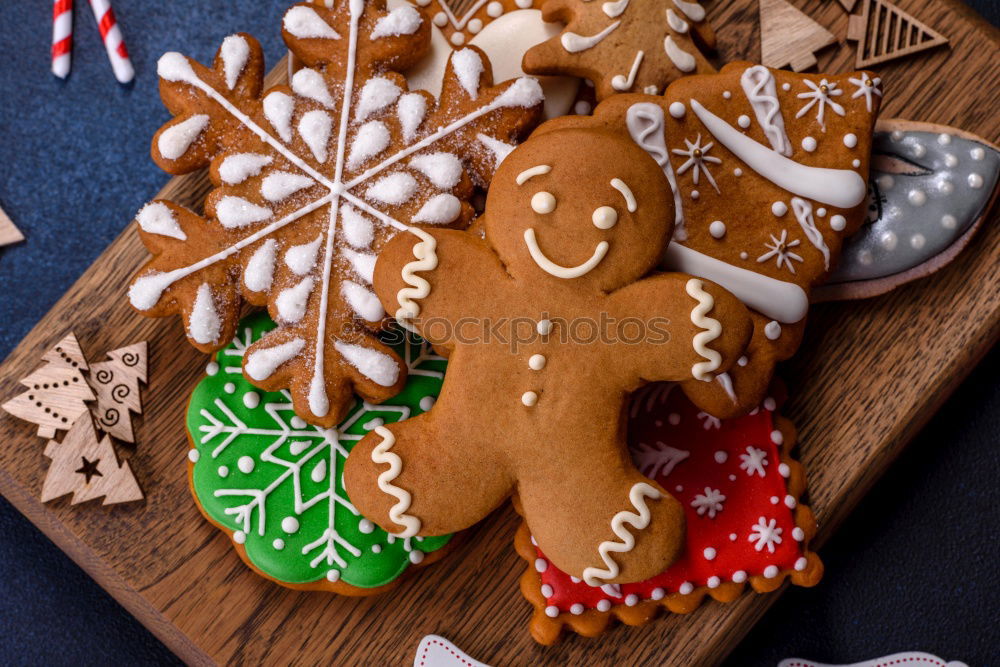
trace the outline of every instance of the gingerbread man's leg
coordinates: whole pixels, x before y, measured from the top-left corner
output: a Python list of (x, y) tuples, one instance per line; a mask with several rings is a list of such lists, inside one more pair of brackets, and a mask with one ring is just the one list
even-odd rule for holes
[[(350, 453), (344, 468), (344, 486), (351, 501), (362, 514), (391, 533), (427, 536), (443, 535), (467, 528), (484, 517), (507, 498), (513, 488), (513, 482), (505, 464), (488, 447), (480, 445), (472, 432), (465, 440), (454, 440), (454, 428), (462, 429), (462, 423), (448, 423), (447, 429), (452, 435), (447, 439), (436, 437), (443, 425), (429, 412), (411, 419), (378, 427), (359, 442)], [(442, 447), (441, 442), (465, 442), (467, 446), (461, 449)]]
[(681, 504), (656, 483), (644, 477), (625, 462), (614, 462), (610, 465), (581, 466), (577, 460), (576, 465), (562, 466), (559, 478), (529, 477), (519, 480), (519, 495), (523, 511), (533, 536), (546, 556), (560, 569), (593, 585), (642, 581), (661, 573), (679, 557), (684, 541), (684, 514)]

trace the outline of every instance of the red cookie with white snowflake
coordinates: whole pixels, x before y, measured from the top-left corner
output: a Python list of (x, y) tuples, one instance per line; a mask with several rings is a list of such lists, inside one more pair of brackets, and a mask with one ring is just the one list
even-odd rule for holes
[(697, 608), (706, 595), (720, 602), (732, 602), (749, 583), (756, 592), (774, 591), (786, 578), (803, 587), (817, 584), (823, 572), (821, 560), (807, 548), (816, 526), (811, 510), (798, 502), (806, 487), (803, 468), (789, 456), (796, 436), (792, 423), (777, 414), (784, 390), (778, 389), (760, 407), (744, 417), (721, 421), (696, 408), (674, 385), (652, 385), (632, 399), (629, 426), (629, 442), (632, 458), (640, 471), (671, 492), (684, 506), (687, 523), (685, 546), (680, 558), (662, 574), (640, 583), (594, 587), (557, 569), (535, 544), (525, 523), (514, 540), (518, 551), (530, 564), (521, 580), (522, 594), (536, 607), (531, 623), (532, 636), (542, 644), (554, 644), (564, 626), (587, 637), (601, 633), (615, 617), (628, 625), (646, 624), (661, 608), (685, 614)]
[[(666, 175), (675, 203), (675, 228), (661, 266), (715, 281), (743, 300), (754, 314), (754, 338), (739, 365), (710, 382), (686, 382), (683, 389), (703, 410), (722, 418), (742, 415), (760, 403), (771, 381), (776, 362), (789, 358), (801, 343), (812, 288), (822, 283), (835, 267), (844, 241), (858, 230), (866, 219), (869, 168), (873, 133), (882, 95), (880, 80), (868, 71), (838, 75), (800, 74), (743, 63), (731, 63), (718, 74), (686, 77), (671, 84), (664, 96), (616, 95), (597, 106), (592, 123), (624, 130), (657, 161)], [(551, 121), (543, 127), (581, 126), (586, 120), (568, 118)]]
[(411, 92), (399, 71), (417, 62), (427, 50), (431, 27), (420, 11), (406, 4), (386, 12), (384, 0), (345, 0), (328, 9), (323, 1), (296, 4), (284, 15), (282, 36), (303, 67), (293, 75), (290, 84), (262, 92), (264, 62), (259, 44), (247, 34), (226, 37), (211, 68), (172, 52), (160, 58), (161, 97), (175, 117), (153, 138), (153, 159), (169, 173), (184, 173), (208, 166), (215, 189), (207, 197), (204, 218), (171, 202), (152, 202), (136, 216), (142, 240), (154, 256), (133, 280), (129, 293), (132, 306), (149, 317), (182, 314), (190, 343), (208, 353), (231, 340), (243, 302), (266, 307), (279, 327), (248, 350), (243, 362), (245, 377), (264, 390), (290, 389), (296, 413), (311, 423), (330, 428), (342, 419), (355, 393), (376, 404), (396, 394), (405, 385), (406, 365), (376, 336), (387, 317), (371, 287), (375, 259), (382, 245), (400, 231), (422, 227), (464, 227), (474, 214), (468, 200), (475, 185), (487, 184), (499, 162), (540, 118), (542, 95), (537, 82), (524, 77), (493, 87), (489, 61), (473, 47), (452, 53), (438, 99), (423, 91)]

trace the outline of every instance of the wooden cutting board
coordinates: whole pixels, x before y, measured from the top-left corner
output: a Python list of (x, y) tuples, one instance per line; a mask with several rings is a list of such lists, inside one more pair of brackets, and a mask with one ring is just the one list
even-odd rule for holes
[[(526, 628), (532, 610), (517, 589), (523, 566), (511, 543), (518, 522), (510, 508), (499, 511), (472, 531), (445, 563), (429, 567), (386, 596), (359, 599), (289, 591), (253, 575), (236, 556), (225, 536), (207, 523), (195, 507), (187, 486), (184, 416), (187, 397), (204, 370), (206, 359), (185, 342), (178, 319), (154, 320), (135, 315), (124, 298), (127, 281), (147, 256), (131, 224), (18, 346), (0, 369), (0, 398), (17, 394), (17, 381), (37, 366), (41, 354), (72, 329), (89, 355), (141, 340), (150, 341), (150, 380), (137, 430), (139, 445), (129, 459), (148, 499), (137, 506), (69, 506), (68, 498), (42, 506), (38, 499), (47, 460), (33, 426), (0, 413), (0, 491), (170, 648), (189, 663), (233, 662), (410, 664), (420, 638), (431, 632), (447, 636), (478, 659), (494, 664), (531, 663), (593, 664), (654, 662), (692, 665), (719, 662), (778, 597), (748, 593), (731, 605), (709, 602), (689, 616), (664, 617), (642, 628), (617, 627), (596, 641), (569, 635), (553, 648), (536, 646)], [(782, 369), (792, 397), (786, 410), (800, 429), (801, 459), (810, 474), (810, 501), (821, 526), (818, 543), (824, 542), (896, 456), (1000, 335), (1000, 233), (993, 213), (978, 236), (954, 264), (930, 278), (869, 301), (816, 306), (800, 354)], [(902, 117), (957, 126), (995, 142), (1000, 134), (1000, 116), (994, 108), (1000, 86), (1000, 34), (955, 0), (898, 0), (901, 7), (951, 38), (951, 49), (940, 49), (879, 68), (887, 89), (882, 117)], [(719, 33), (721, 61), (759, 56), (756, 1), (709, 2), (709, 14)], [(842, 38), (849, 19), (837, 2), (796, 0), (792, 3)], [(209, 186), (202, 174), (172, 179), (160, 195), (197, 209)], [(841, 44), (819, 53), (819, 68), (825, 71), (851, 70), (854, 48)], [(284, 67), (276, 67), (271, 82), (283, 77)]]

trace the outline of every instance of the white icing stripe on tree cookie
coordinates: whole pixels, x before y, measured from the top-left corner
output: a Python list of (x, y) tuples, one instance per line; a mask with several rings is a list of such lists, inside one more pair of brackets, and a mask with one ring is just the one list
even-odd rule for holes
[(842, 208), (852, 208), (863, 201), (868, 191), (864, 180), (856, 171), (807, 166), (792, 160), (764, 146), (740, 132), (692, 98), (689, 103), (700, 120), (718, 141), (759, 174), (781, 188), (799, 196)]
[(390, 37), (413, 34), (418, 30), (422, 22), (419, 12), (410, 5), (402, 5), (393, 9), (389, 14), (378, 19), (370, 35), (370, 39), (374, 40), (383, 37)]
[(287, 11), (284, 17), (283, 23), (285, 30), (294, 36), (305, 39), (340, 39), (340, 35), (311, 8), (303, 6), (296, 6)]
[(793, 197), (791, 201), (793, 212), (802, 229), (810, 243), (822, 253), (826, 270), (830, 270), (830, 251), (824, 240), (823, 236), (816, 226), (813, 215), (813, 206), (807, 201), (797, 197)]
[(588, 585), (597, 587), (607, 580), (616, 578), (620, 572), (620, 568), (615, 560), (611, 557), (611, 553), (628, 553), (635, 547), (635, 538), (623, 524), (627, 524), (638, 530), (643, 530), (648, 527), (651, 515), (645, 499), (659, 500), (663, 495), (649, 483), (641, 482), (632, 486), (628, 496), (633, 507), (638, 513), (623, 510), (614, 515), (611, 522), (611, 530), (621, 541), (604, 541), (598, 547), (598, 553), (606, 568), (588, 567), (583, 572), (583, 579)]
[(755, 113), (757, 120), (774, 150), (788, 158), (793, 154), (793, 148), (787, 135), (779, 101), (777, 97), (775, 78), (768, 68), (759, 65), (746, 69), (741, 78), (741, 85), (748, 100)]
[(412, 502), (412, 497), (410, 493), (392, 484), (402, 470), (402, 459), (390, 450), (395, 443), (395, 437), (389, 429), (383, 426), (379, 426), (374, 430), (382, 439), (381, 443), (374, 448), (371, 453), (371, 460), (378, 464), (389, 464), (389, 469), (379, 474), (377, 481), (380, 490), (398, 500), (389, 510), (389, 517), (395, 523), (405, 527), (404, 531), (398, 535), (404, 538), (415, 536), (419, 532), (421, 525), (420, 520), (406, 513)]
[(705, 18), (705, 9), (696, 2), (690, 2), (682, 0), (673, 0), (675, 6), (691, 20), (695, 22), (702, 22)]
[(717, 339), (722, 333), (721, 322), (707, 315), (714, 306), (714, 298), (704, 290), (704, 283), (698, 279), (689, 279), (686, 284), (686, 293), (696, 300), (698, 304), (691, 310), (690, 319), (694, 325), (703, 330), (694, 336), (692, 342), (695, 351), (707, 361), (695, 363), (692, 369), (692, 374), (695, 379), (706, 381), (712, 380), (710, 375), (721, 366), (722, 358), (720, 353), (708, 347), (709, 343)]
[(253, 379), (259, 381), (265, 380), (273, 375), (277, 368), (290, 360), (301, 352), (305, 345), (305, 341), (299, 337), (272, 347), (259, 350), (251, 354), (247, 359), (244, 367), (248, 375)]
[(626, 113), (626, 125), (633, 141), (647, 152), (660, 166), (666, 177), (674, 197), (675, 215), (673, 237), (678, 240), (686, 240), (686, 234), (682, 200), (670, 160), (665, 140), (665, 120), (662, 108), (652, 103), (639, 103), (631, 106)]
[(215, 304), (210, 286), (206, 283), (202, 283), (198, 289), (196, 297), (189, 320), (189, 332), (195, 341), (202, 344), (210, 344), (218, 341), (221, 331), (221, 321)]
[(584, 36), (571, 32), (564, 32), (561, 38), (561, 43), (564, 49), (570, 53), (576, 53), (587, 50), (597, 45), (603, 40), (620, 25), (621, 21), (616, 21), (597, 34), (590, 36)]
[(225, 157), (219, 168), (219, 175), (223, 182), (230, 185), (237, 185), (249, 178), (259, 175), (262, 169), (272, 163), (273, 159), (269, 156), (252, 153), (239, 153)]
[(796, 284), (779, 280), (729, 264), (674, 242), (668, 245), (662, 261), (663, 268), (690, 274), (715, 282), (737, 297), (750, 308), (780, 322), (793, 323), (800, 321), (807, 313), (809, 301), (805, 291)]
[(694, 71), (697, 65), (695, 58), (689, 53), (683, 49), (668, 35), (664, 41), (664, 46), (665, 52), (673, 64), (681, 71), (686, 73)]

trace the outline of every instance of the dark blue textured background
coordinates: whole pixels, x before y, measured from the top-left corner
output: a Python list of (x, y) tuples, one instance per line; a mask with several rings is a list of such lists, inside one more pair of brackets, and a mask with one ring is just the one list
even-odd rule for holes
[[(149, 138), (168, 117), (156, 93), (155, 60), (165, 50), (181, 50), (205, 63), (226, 35), (241, 29), (260, 37), (270, 64), (282, 54), (277, 28), (286, 0), (255, 2), (113, 0), (138, 72), (134, 86), (120, 88), (114, 81), (86, 1), (77, 0), (73, 73), (65, 84), (50, 76), (48, 56), (51, 4), (45, 0), (0, 0), (0, 201), (29, 241), (0, 251), (0, 300), (4, 313), (0, 329), (0, 357), (5, 356), (120, 231), (134, 213), (167, 179), (148, 159)], [(992, 352), (905, 452), (821, 553), (828, 570), (822, 583), (814, 589), (790, 589), (729, 659), (732, 665), (772, 664), (789, 655), (846, 662), (903, 650), (924, 650), (975, 665), (997, 663), (1000, 587), (996, 547), (1000, 525), (997, 480), (1000, 469), (1000, 349)], [(176, 663), (172, 654), (4, 500), (0, 499), (0, 664), (73, 665)], [(1000, 4), (995, 0), (970, 2), (995, 24), (1000, 22)]]

